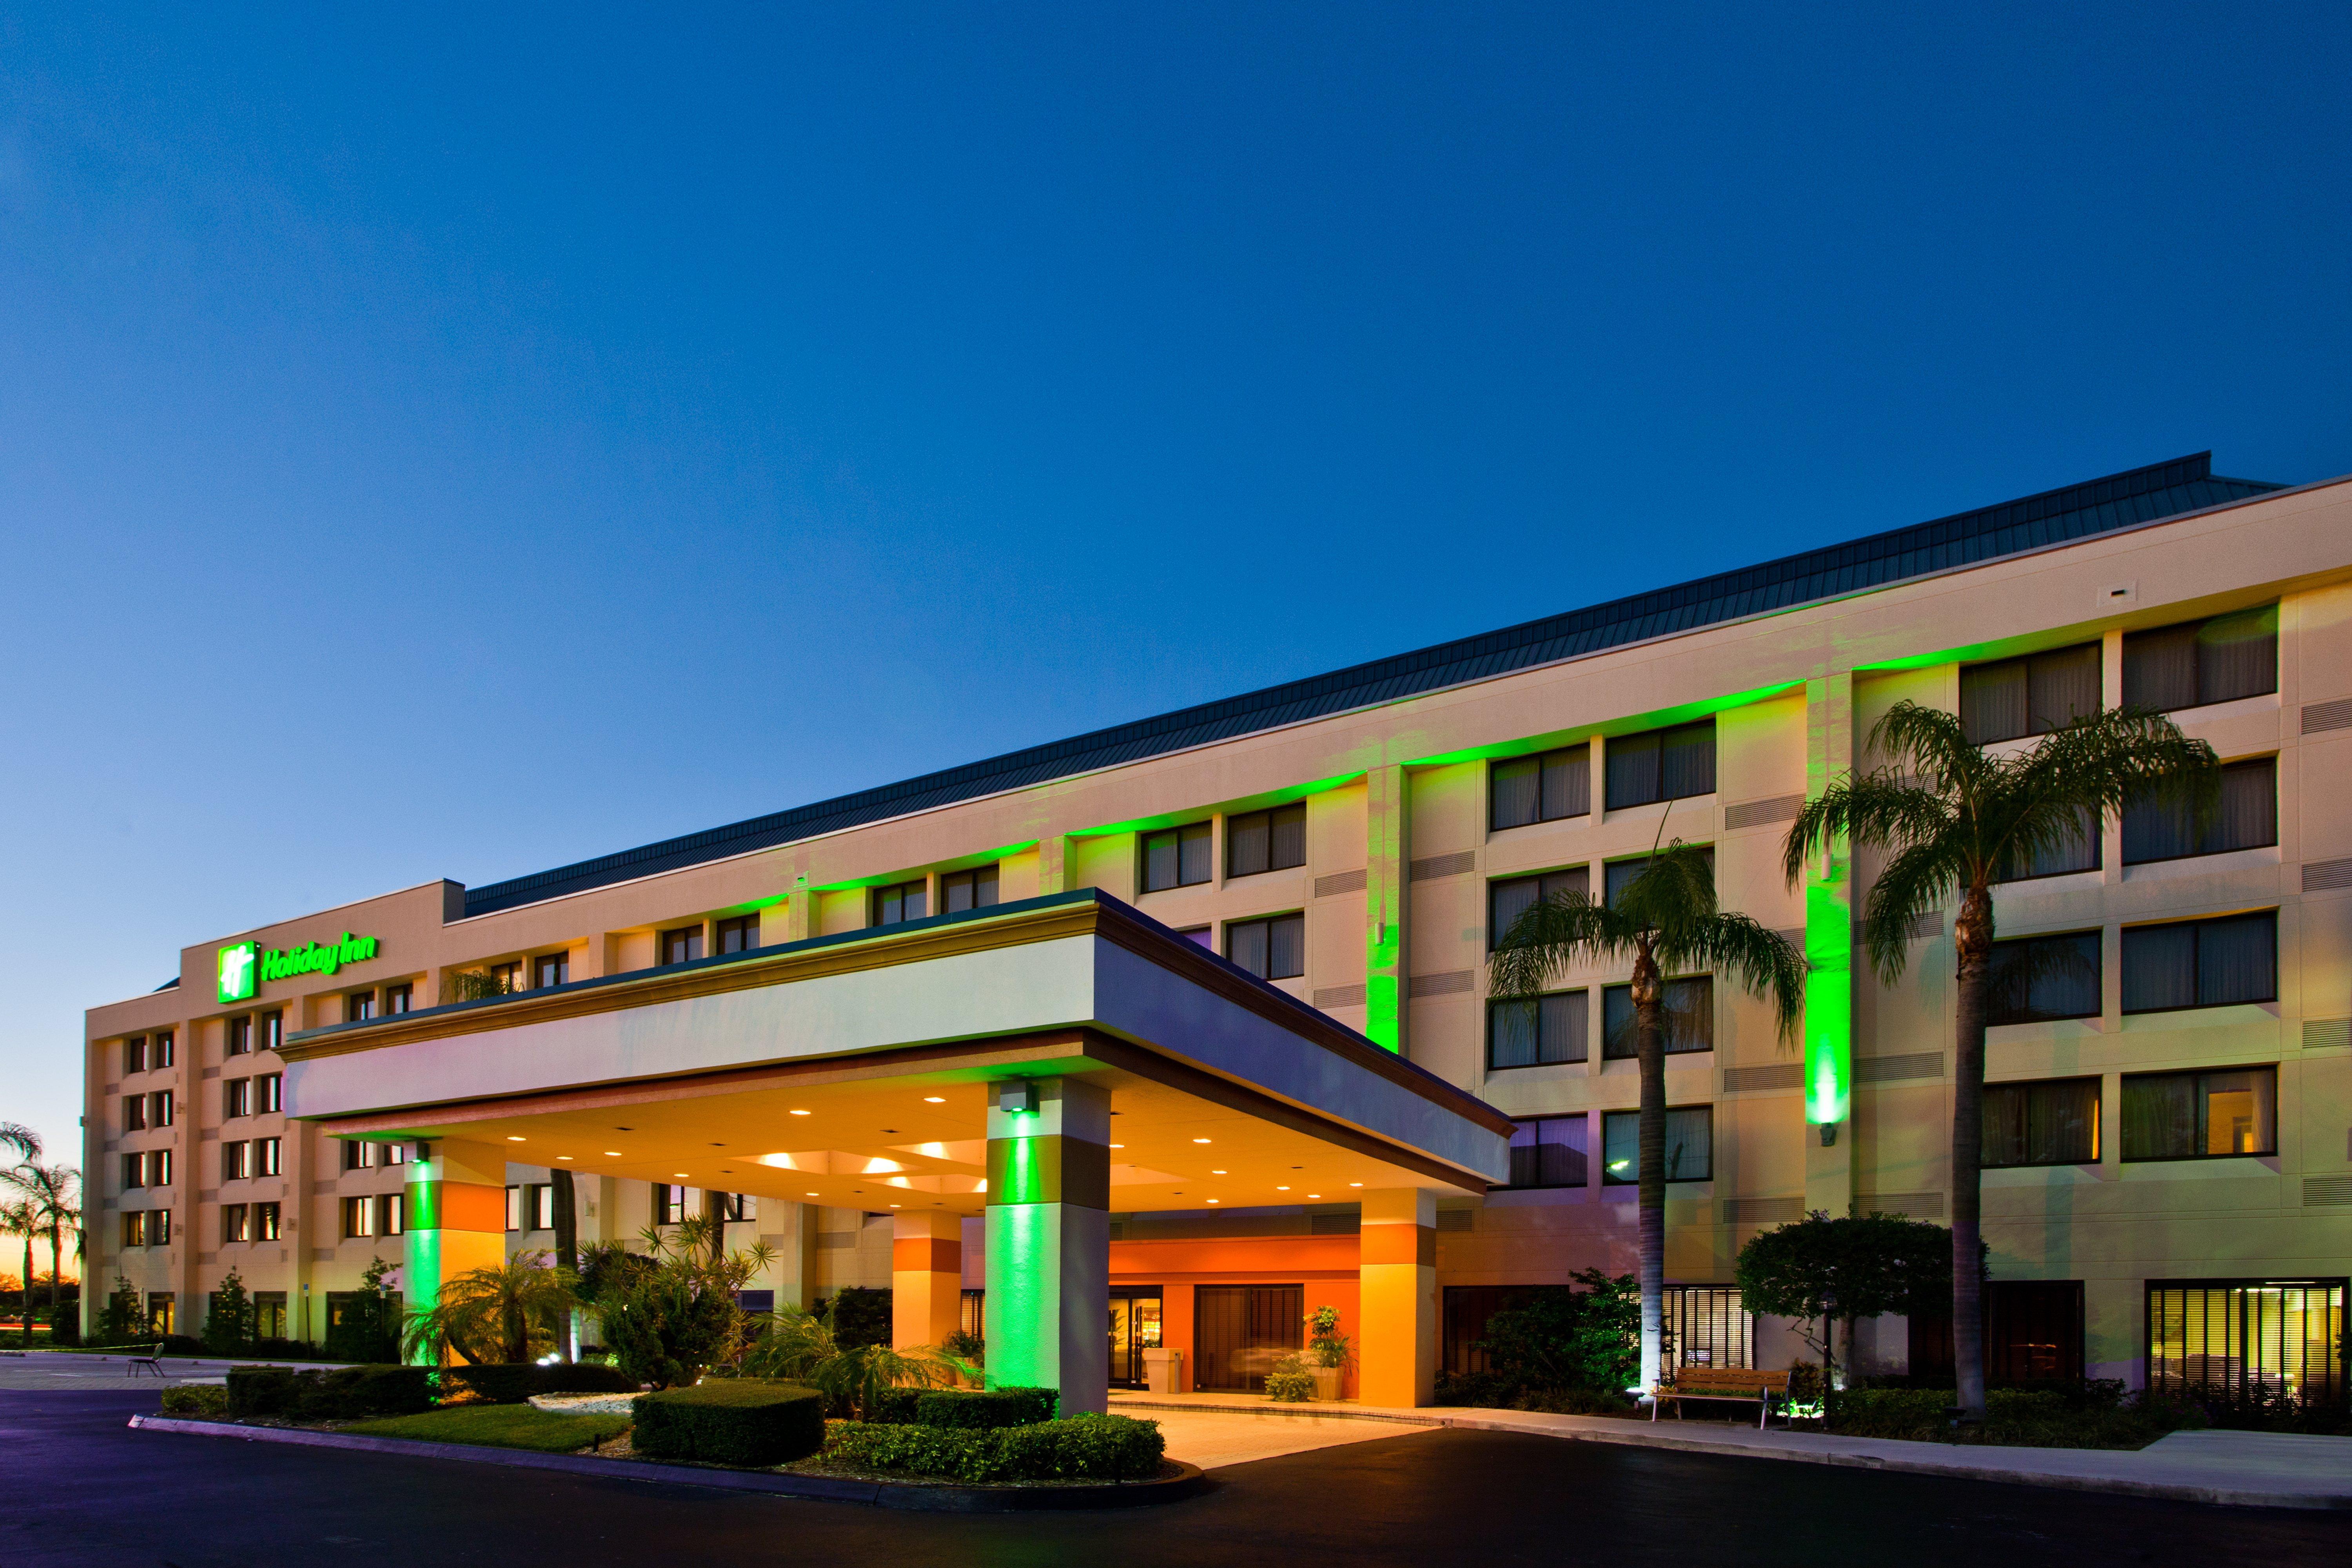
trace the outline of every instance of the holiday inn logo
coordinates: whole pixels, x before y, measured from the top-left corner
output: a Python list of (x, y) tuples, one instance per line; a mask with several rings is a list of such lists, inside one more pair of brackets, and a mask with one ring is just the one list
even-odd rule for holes
[(222, 1004), (251, 1000), (260, 982), (283, 980), (311, 972), (332, 976), (343, 965), (371, 961), (378, 957), (379, 939), (345, 932), (337, 942), (307, 943), (295, 949), (262, 951), (257, 942), (247, 942), (217, 950), (216, 996)]

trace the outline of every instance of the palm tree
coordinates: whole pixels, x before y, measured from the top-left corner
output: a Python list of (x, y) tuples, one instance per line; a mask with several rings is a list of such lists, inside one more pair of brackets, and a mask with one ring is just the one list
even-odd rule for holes
[(575, 1299), (576, 1278), (570, 1269), (546, 1267), (546, 1251), (520, 1252), (501, 1265), (475, 1268), (442, 1283), (436, 1306), (413, 1315), (403, 1336), (403, 1355), (412, 1362), (427, 1353), (437, 1362), (448, 1351), (475, 1364), (520, 1363), (532, 1361), (533, 1331), (551, 1317), (568, 1313)]
[(37, 1161), (44, 1152), (42, 1141), (35, 1131), (21, 1124), (0, 1121), (0, 1150), (13, 1150), (21, 1160)]
[[(52, 1252), (52, 1273), (49, 1284), (49, 1307), (53, 1318), (59, 1300), (63, 1235), (69, 1227), (79, 1232), (83, 1215), (77, 1202), (79, 1172), (66, 1165), (48, 1166), (28, 1163), (0, 1174), (0, 1179), (25, 1195), (35, 1208), (37, 1222), (47, 1236)], [(29, 1308), (29, 1276), (27, 1281), (27, 1311)]]
[(736, 1372), (739, 1376), (784, 1379), (803, 1383), (824, 1393), (830, 1407), (857, 1419), (869, 1418), (886, 1389), (901, 1386), (923, 1387), (951, 1386), (976, 1369), (936, 1348), (866, 1345), (845, 1350), (838, 1345), (830, 1318), (789, 1303), (772, 1316), (741, 1358)]
[(1712, 972), (1755, 995), (1770, 994), (1781, 1039), (1794, 1039), (1801, 1016), (1806, 960), (1797, 948), (1746, 914), (1718, 909), (1708, 852), (1676, 839), (1661, 851), (1609, 902), (1573, 891), (1537, 903), (1522, 913), (1501, 938), (1490, 961), (1490, 994), (1497, 1000), (1533, 999), (1552, 978), (1573, 966), (1631, 960), (1639, 1097), (1637, 1205), (1641, 1313), (1641, 1386), (1647, 1391), (1659, 1381), (1663, 1342), (1665, 1175), (1664, 981), (1671, 973)]
[(1862, 930), (1871, 966), (1883, 984), (1893, 984), (1904, 973), (1914, 923), (1960, 896), (1953, 929), (1958, 982), (1952, 1154), (1953, 1332), (1958, 1404), (1971, 1420), (1983, 1414), (1981, 1185), (1984, 1066), (1995, 925), (1990, 887), (2016, 868), (2063, 853), (2131, 805), (2147, 800), (2207, 814), (2220, 794), (2216, 753), (2158, 714), (2125, 708), (2080, 718), (2024, 751), (1994, 755), (1969, 741), (1958, 716), (1906, 700), (1874, 724), (1867, 742), (1883, 765), (1834, 781), (1804, 807), (1785, 837), (1784, 871), (1791, 887), (1802, 879), (1809, 858), (1843, 836), (1853, 847), (1884, 849), (1888, 856), (1866, 899)]
[(32, 1288), (34, 1278), (34, 1243), (41, 1229), (39, 1212), (30, 1198), (18, 1198), (0, 1203), (0, 1234), (16, 1235), (23, 1238), (23, 1309), (21, 1314), (21, 1331), (23, 1341), (29, 1346), (32, 1335)]

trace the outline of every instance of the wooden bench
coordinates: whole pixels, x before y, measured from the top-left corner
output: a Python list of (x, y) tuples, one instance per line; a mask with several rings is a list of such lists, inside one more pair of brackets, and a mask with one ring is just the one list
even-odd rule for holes
[(1651, 1419), (1654, 1422), (1662, 1406), (1670, 1402), (1675, 1405), (1677, 1419), (1683, 1419), (1682, 1402), (1692, 1399), (1754, 1403), (1759, 1405), (1759, 1429), (1765, 1427), (1773, 1398), (1778, 1397), (1786, 1405), (1790, 1374), (1790, 1371), (1685, 1366), (1678, 1370), (1675, 1384), (1654, 1386)]
[(162, 1343), (158, 1342), (149, 1346), (145, 1356), (132, 1355), (127, 1357), (127, 1375), (135, 1377), (142, 1367), (161, 1379), (164, 1374), (161, 1363)]

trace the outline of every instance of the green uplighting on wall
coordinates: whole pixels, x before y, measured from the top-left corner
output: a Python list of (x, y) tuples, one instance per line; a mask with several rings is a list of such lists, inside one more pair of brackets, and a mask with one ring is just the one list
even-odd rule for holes
[(1033, 839), (958, 858), (954, 861), (919, 870), (900, 870), (842, 881), (811, 885), (805, 890), (811, 893), (833, 892), (891, 885), (936, 871), (944, 874), (998, 862), (1035, 848), (1040, 841)]
[(985, 1376), (989, 1386), (1059, 1386), (1059, 1364), (1048, 1364), (1048, 1346), (1058, 1362), (1060, 1309), (1055, 1205), (1034, 1202), (1000, 1202), (992, 1192), (985, 1214), (985, 1248), (989, 1262), (990, 1341)]
[(1806, 1121), (1816, 1126), (1844, 1121), (1850, 1111), (1853, 939), (1850, 903), (1843, 883), (1811, 875), (1807, 881), (1806, 956), (1811, 966), (1805, 984), (1804, 1036)]
[(1784, 681), (1728, 694), (1554, 734), (1413, 758), (1404, 765), (1419, 769), (1539, 752), (1599, 736), (1634, 734), (1687, 721), (1766, 700), (1802, 688), (1802, 681)]
[(1358, 769), (1304, 784), (1290, 786), (1234, 801), (1074, 830), (1066, 836), (1072, 838), (1087, 838), (1150, 831), (1197, 822), (1222, 811), (1229, 815), (1278, 806), (1334, 789), (1363, 777), (1363, 771)]

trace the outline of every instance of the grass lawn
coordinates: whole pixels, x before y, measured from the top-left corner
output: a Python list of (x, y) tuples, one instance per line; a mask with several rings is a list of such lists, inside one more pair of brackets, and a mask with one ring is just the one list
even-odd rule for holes
[(365, 1435), (518, 1448), (550, 1453), (569, 1453), (588, 1447), (593, 1441), (608, 1440), (626, 1432), (632, 1423), (628, 1415), (559, 1415), (541, 1411), (528, 1405), (469, 1405), (450, 1406), (409, 1415), (362, 1421), (341, 1429)]

